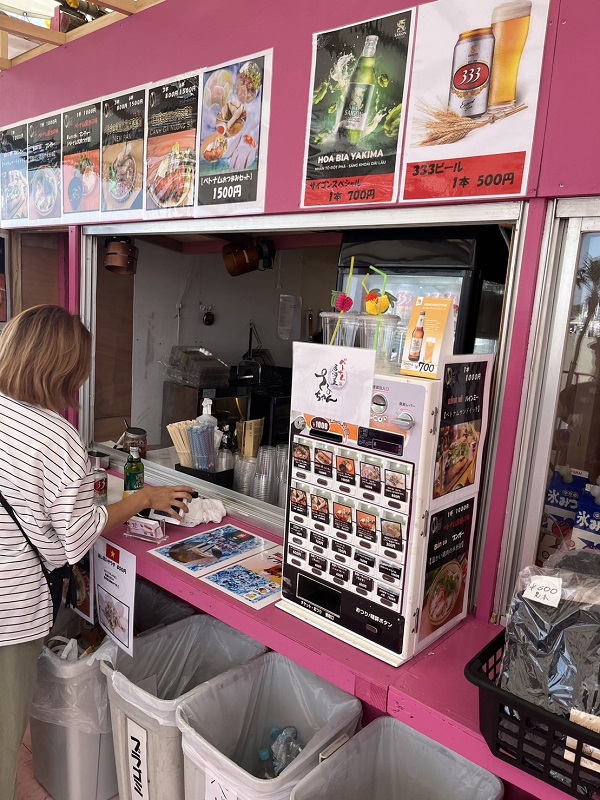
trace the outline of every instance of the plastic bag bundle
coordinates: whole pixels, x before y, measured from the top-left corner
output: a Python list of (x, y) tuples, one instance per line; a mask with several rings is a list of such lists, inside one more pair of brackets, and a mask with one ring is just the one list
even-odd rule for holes
[[(506, 642), (500, 684), (502, 688), (521, 698), (567, 718), (573, 709), (596, 715), (600, 714), (600, 554), (593, 551), (582, 550), (555, 553), (542, 568), (531, 566), (521, 571), (510, 609), (506, 632)], [(556, 608), (525, 596), (526, 591), (539, 576), (561, 580), (560, 597)]]

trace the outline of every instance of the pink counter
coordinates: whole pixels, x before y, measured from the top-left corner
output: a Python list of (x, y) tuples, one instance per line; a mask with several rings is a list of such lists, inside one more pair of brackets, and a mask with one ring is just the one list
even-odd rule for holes
[[(387, 713), (497, 775), (512, 786), (507, 788), (506, 800), (527, 800), (527, 793), (544, 800), (564, 800), (564, 794), (493, 756), (478, 730), (478, 690), (466, 681), (463, 674), (465, 664), (497, 634), (500, 628), (469, 618), (427, 651), (398, 668), (391, 667), (284, 612), (273, 604), (258, 611), (241, 603), (194, 577), (148, 553), (156, 545), (123, 536), (122, 529), (105, 537), (136, 556), (138, 574), (188, 603), (241, 631), (356, 696), (371, 707), (370, 714)], [(169, 544), (212, 527), (207, 525), (192, 529), (169, 526)], [(275, 542), (281, 542), (275, 537), (245, 522), (243, 528)], [(238, 520), (226, 517), (223, 523), (240, 524)]]

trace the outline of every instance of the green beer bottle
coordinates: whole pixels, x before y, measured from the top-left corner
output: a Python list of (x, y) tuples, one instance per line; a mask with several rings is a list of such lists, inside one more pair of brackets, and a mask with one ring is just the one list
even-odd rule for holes
[(128, 496), (143, 488), (144, 484), (144, 466), (139, 455), (139, 448), (132, 446), (128, 457), (124, 467), (124, 485), (123, 498)]
[(344, 101), (338, 128), (338, 138), (351, 144), (358, 144), (366, 125), (369, 111), (376, 83), (375, 67), (375, 53), (379, 36), (370, 35), (366, 37), (364, 47), (350, 80)]

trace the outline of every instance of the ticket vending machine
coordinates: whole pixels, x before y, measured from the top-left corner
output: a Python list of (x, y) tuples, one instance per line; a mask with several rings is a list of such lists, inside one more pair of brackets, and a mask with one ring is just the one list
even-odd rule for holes
[(486, 431), (492, 356), (450, 356), (440, 367), (438, 380), (375, 374), (368, 426), (293, 409), (290, 427), (290, 463), (281, 608), (392, 665), (400, 665), (458, 623), (466, 614), (478, 493)]

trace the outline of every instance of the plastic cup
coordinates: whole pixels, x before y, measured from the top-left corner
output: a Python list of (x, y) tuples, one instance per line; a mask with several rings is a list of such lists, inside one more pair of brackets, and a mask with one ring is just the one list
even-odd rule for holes
[(320, 313), (323, 332), (323, 343), (327, 345), (333, 345), (351, 347), (355, 346), (355, 340), (359, 325), (359, 321), (360, 315), (356, 312), (348, 312), (344, 313), (338, 312), (328, 311)]
[(360, 347), (367, 349), (374, 349), (376, 352), (376, 369), (385, 369), (389, 368), (395, 331), (398, 325), (398, 318), (395, 316), (375, 316), (363, 314), (359, 317), (360, 325), (359, 331), (360, 337)]

